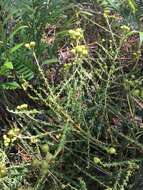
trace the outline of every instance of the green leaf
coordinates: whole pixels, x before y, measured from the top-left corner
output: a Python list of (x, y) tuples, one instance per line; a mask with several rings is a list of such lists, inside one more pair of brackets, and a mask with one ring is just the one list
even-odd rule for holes
[(12, 49), (11, 47), (10, 53), (13, 53), (23, 46), (24, 43), (22, 43), (15, 45)]
[(7, 90), (14, 90), (21, 87), (20, 86), (17, 82), (13, 81), (15, 82), (7, 82), (0, 84), (0, 89)]
[(26, 80), (30, 80), (34, 77), (34, 73), (31, 67), (31, 64), (26, 62), (23, 62), (19, 63), (21, 62), (17, 62), (15, 63), (14, 64), (14, 68), (18, 75), (25, 79)]
[(13, 65), (11, 61), (6, 60), (4, 64), (0, 67), (0, 75), (7, 76), (9, 72), (9, 71), (13, 69)]
[(139, 36), (140, 40), (139, 45), (139, 49), (142, 45), (143, 41), (143, 32), (139, 32)]
[(8, 41), (21, 30), (26, 29), (24, 28), (28, 28), (28, 26), (21, 26), (18, 28), (9, 36)]
[(60, 61), (56, 58), (52, 58), (54, 59), (50, 59), (43, 61), (42, 65), (44, 65), (48, 64), (49, 65), (54, 63), (58, 63)]
[(134, 13), (134, 15), (137, 10), (137, 5), (135, 1), (133, 0), (128, 0), (128, 3), (133, 13)]
[(13, 69), (13, 66), (12, 62), (8, 61), (6, 61), (3, 66), (4, 67), (6, 68), (4, 69), (11, 70)]
[(85, 11), (82, 11), (81, 9), (80, 14), (89, 16), (93, 16), (93, 14), (89, 12)]

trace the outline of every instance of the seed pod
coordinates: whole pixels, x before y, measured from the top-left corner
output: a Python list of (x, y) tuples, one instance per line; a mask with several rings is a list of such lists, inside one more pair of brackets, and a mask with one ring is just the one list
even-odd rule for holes
[(41, 162), (41, 161), (37, 159), (33, 159), (31, 165), (36, 168), (38, 168), (40, 166)]
[(49, 151), (49, 145), (47, 144), (43, 144), (41, 147), (41, 148), (44, 153), (48, 153)]
[(95, 164), (100, 164), (101, 162), (100, 158), (96, 157), (94, 157), (93, 160)]
[(135, 96), (139, 96), (140, 94), (140, 90), (139, 89), (135, 89), (133, 92), (134, 97)]
[(116, 153), (116, 149), (112, 147), (108, 149), (107, 152), (112, 155), (115, 155)]
[(45, 174), (48, 172), (49, 166), (49, 162), (47, 160), (43, 160), (41, 164), (41, 171), (44, 175)]

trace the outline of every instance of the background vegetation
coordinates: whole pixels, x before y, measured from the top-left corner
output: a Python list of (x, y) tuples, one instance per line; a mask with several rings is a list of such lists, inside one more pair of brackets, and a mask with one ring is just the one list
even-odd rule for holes
[(142, 177), (143, 165), (143, 83), (142, 70), (143, 72), (142, 56), (143, 28), (142, 20), (143, 0), (125, 0), (20, 0), (0, 0), (0, 124), (0, 189), (5, 190), (93, 190), (139, 190), (143, 189)]

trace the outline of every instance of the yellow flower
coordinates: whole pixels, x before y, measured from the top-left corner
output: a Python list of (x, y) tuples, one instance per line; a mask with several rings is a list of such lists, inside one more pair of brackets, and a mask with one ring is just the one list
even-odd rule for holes
[(11, 140), (7, 135), (3, 135), (4, 142), (4, 146), (7, 147), (10, 145)]
[(30, 41), (30, 47), (33, 48), (36, 46), (36, 42), (32, 41), (31, 43)]
[(0, 163), (0, 178), (1, 178), (5, 177), (7, 173), (7, 169), (5, 164), (4, 163)]
[(3, 135), (3, 138), (4, 140), (7, 139), (7, 135)]
[(9, 137), (14, 137), (18, 135), (20, 131), (20, 129), (16, 127), (17, 128), (10, 129), (7, 134), (8, 134)]
[(79, 45), (75, 47), (71, 50), (72, 53), (77, 54), (81, 57), (84, 57), (88, 55), (88, 50), (86, 46), (84, 45)]
[(26, 43), (25, 46), (26, 48), (31, 49), (35, 48), (36, 44), (36, 42), (32, 41), (30, 43)]
[(38, 138), (36, 136), (32, 136), (30, 140), (32, 141), (30, 142), (34, 144), (38, 142)]
[(4, 142), (4, 146), (7, 147), (8, 147), (10, 143), (8, 143)]
[(129, 26), (123, 25), (122, 24), (121, 29), (125, 32), (130, 32), (131, 30)]
[(68, 32), (71, 38), (77, 40), (83, 39), (84, 38), (84, 34), (82, 33), (84, 33), (82, 29), (80, 28), (78, 28), (74, 30), (69, 30)]
[(26, 43), (25, 46), (27, 49), (31, 49), (30, 44), (28, 43)]
[(105, 9), (103, 14), (106, 19), (110, 14), (111, 11), (109, 9)]
[(10, 143), (11, 142), (10, 138), (9, 138), (5, 139), (6, 144), (7, 143)]
[(28, 108), (28, 105), (26, 104), (21, 104), (23, 105), (18, 105), (17, 108), (19, 110), (24, 110)]
[(64, 64), (64, 70), (66, 70), (70, 68), (71, 64), (67, 63), (69, 64)]
[(7, 134), (8, 135), (3, 135), (4, 143), (4, 144), (7, 148), (10, 144), (11, 143), (12, 143), (17, 140), (18, 134), (19, 136), (20, 129), (16, 127), (17, 128), (10, 129)]

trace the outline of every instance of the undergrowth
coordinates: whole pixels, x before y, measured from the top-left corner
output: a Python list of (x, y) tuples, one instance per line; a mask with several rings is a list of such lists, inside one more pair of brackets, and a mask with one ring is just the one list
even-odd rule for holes
[(134, 190), (143, 189), (142, 182), (143, 142), (142, 138), (143, 132), (143, 85), (142, 44), (143, 40), (142, 23), (142, 1), (126, 0), (92, 0), (88, 1), (60, 0), (0, 0), (0, 7), (0, 96), (1, 100), (0, 107), (0, 136), (0, 189), (5, 190), (93, 190)]

